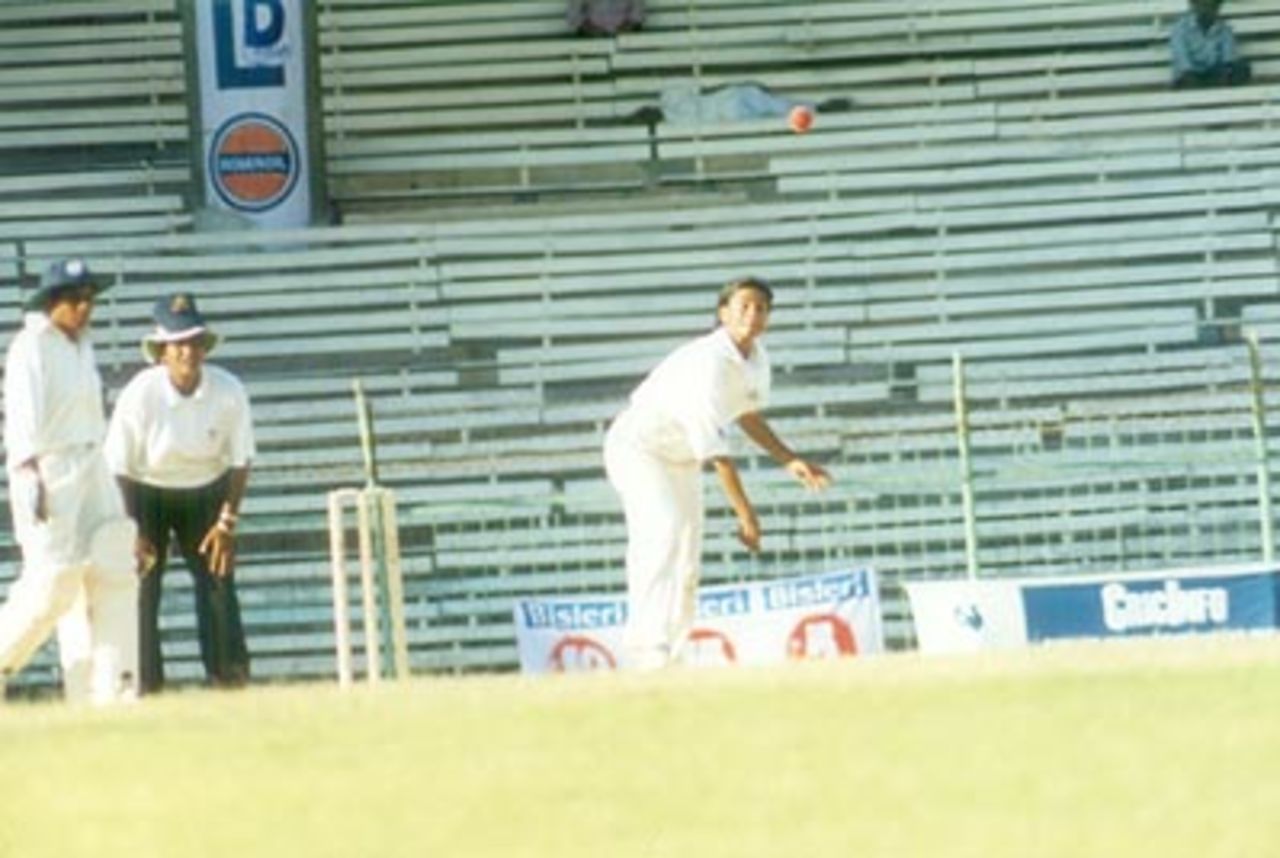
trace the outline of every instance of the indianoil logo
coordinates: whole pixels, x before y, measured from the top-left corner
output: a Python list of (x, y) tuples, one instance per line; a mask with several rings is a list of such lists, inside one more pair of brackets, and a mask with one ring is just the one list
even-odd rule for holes
[(289, 195), (297, 183), (300, 164), (297, 145), (287, 128), (275, 118), (259, 113), (245, 113), (231, 117), (217, 130), (209, 151), (208, 172), (217, 195), (227, 204), (238, 211), (262, 212), (273, 208)]

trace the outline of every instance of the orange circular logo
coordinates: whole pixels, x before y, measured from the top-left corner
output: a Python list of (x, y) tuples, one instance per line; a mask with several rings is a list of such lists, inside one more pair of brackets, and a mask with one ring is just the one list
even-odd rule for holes
[(225, 203), (235, 209), (248, 212), (262, 212), (277, 205), (290, 194), (298, 180), (300, 167), (296, 143), (286, 127), (273, 117), (257, 113), (245, 113), (231, 118), (219, 128), (210, 147), (208, 170), (215, 191)]
[(612, 670), (616, 668), (615, 658), (609, 650), (598, 642), (585, 636), (569, 635), (558, 640), (550, 652), (549, 661), (550, 669), (555, 672), (575, 672), (601, 670)]
[(843, 657), (857, 655), (857, 644), (853, 630), (844, 619), (835, 614), (815, 614), (802, 619), (792, 631), (788, 639), (788, 656), (795, 660)]
[(706, 628), (695, 628), (688, 635), (682, 654), (682, 661), (689, 665), (708, 666), (731, 664), (737, 661), (736, 648), (730, 639), (718, 630)]

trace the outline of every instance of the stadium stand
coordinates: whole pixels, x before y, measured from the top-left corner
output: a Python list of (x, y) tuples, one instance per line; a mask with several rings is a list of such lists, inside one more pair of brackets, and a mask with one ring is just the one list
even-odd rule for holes
[(328, 171), (334, 196), (345, 211), (371, 199), (381, 202), (407, 197), (421, 201), (568, 190), (633, 190), (644, 186), (651, 147), (643, 126), (593, 127), (601, 120), (613, 120), (619, 109), (609, 67), (610, 43), (569, 37), (563, 30), (563, 9), (552, 3), (442, 4), (371, 11), (359, 4), (328, 3), (322, 14), (321, 51)]
[(39, 168), (42, 163), (64, 167), (77, 156), (91, 167), (169, 155), (179, 160), (185, 157), (187, 114), (179, 21), (172, 0), (110, 0), (98, 3), (8, 3), (0, 10), (0, 152), (4, 153), (5, 174)]
[[(360, 378), (376, 412), (381, 476), (400, 496), (412, 665), (419, 670), (512, 669), (512, 604), (525, 595), (618, 590), (624, 529), (600, 466), (600, 435), (629, 388), (670, 346), (710, 325), (709, 289), (749, 269), (781, 286), (772, 334), (778, 426), (837, 472), (837, 491), (811, 499), (753, 454), (743, 464), (764, 520), (767, 552), (751, 559), (733, 542), (723, 501), (711, 491), (705, 579), (722, 581), (866, 564), (881, 571), (891, 646), (910, 646), (912, 634), (900, 583), (965, 569), (952, 358), (963, 355), (975, 459), (978, 553), (984, 575), (1043, 574), (1250, 561), (1261, 554), (1244, 330), (1262, 336), (1267, 381), (1280, 369), (1280, 276), (1276, 261), (1280, 17), (1261, 0), (1235, 1), (1230, 13), (1258, 79), (1248, 88), (1169, 93), (1163, 37), (1182, 0), (868, 3), (653, 0), (644, 30), (599, 40), (567, 36), (559, 2), (410, 3), (321, 0), (319, 11), (326, 169), (342, 225), (273, 234), (200, 233), (185, 197), (185, 96), (172, 0), (0, 6), (0, 165), (0, 302), (15, 311), (19, 276), (61, 253), (83, 253), (115, 283), (100, 311), (99, 348), (113, 388), (136, 367), (149, 304), (160, 290), (192, 287), (226, 339), (216, 356), (249, 383), (261, 446), (246, 510), (242, 592), (257, 676), (266, 680), (326, 675), (333, 669), (324, 492), (364, 481), (350, 383)], [(797, 98), (849, 97), (852, 110), (822, 116), (806, 136), (769, 121), (679, 128), (634, 119), (673, 81), (710, 86), (752, 79)], [(199, 675), (189, 588), (179, 573), (168, 582), (163, 631), (179, 679)], [(104, 49), (84, 58), (90, 27)], [(6, 543), (0, 557), (7, 578), (16, 555)], [(49, 141), (33, 133), (60, 112)]]

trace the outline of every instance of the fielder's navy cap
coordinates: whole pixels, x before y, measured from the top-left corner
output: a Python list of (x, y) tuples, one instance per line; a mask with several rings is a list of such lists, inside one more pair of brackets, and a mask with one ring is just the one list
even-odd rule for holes
[(79, 258), (68, 258), (51, 263), (41, 274), (39, 285), (23, 302), (23, 309), (29, 312), (39, 311), (47, 308), (59, 292), (88, 286), (94, 289), (95, 294), (105, 291), (109, 287), (96, 279), (86, 262)]

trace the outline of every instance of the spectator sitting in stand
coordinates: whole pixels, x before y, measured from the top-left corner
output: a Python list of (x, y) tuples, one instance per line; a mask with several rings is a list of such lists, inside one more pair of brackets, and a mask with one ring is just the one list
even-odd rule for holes
[(1176, 21), (1169, 38), (1173, 79), (1172, 84), (1175, 89), (1247, 84), (1251, 79), (1251, 67), (1248, 61), (1240, 56), (1234, 34), (1228, 23), (1219, 17), (1222, 0), (1190, 0), (1189, 9)]
[(640, 29), (644, 22), (645, 11), (644, 0), (569, 0), (566, 17), (570, 30), (580, 35), (612, 35), (623, 31)]
[(752, 81), (726, 84), (700, 89), (696, 82), (691, 80), (670, 84), (664, 87), (660, 96), (660, 106), (647, 106), (639, 109), (633, 115), (652, 125), (661, 120), (677, 125), (705, 125), (788, 116), (794, 107), (805, 106), (820, 113), (844, 111), (853, 107), (850, 99), (841, 97), (831, 98), (815, 103), (780, 95), (761, 84)]

